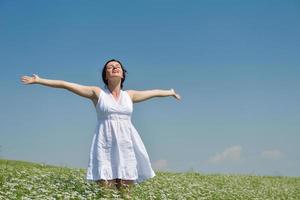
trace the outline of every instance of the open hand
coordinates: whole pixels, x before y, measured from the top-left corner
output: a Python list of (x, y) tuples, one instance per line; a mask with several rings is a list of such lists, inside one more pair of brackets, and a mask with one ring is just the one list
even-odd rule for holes
[(32, 77), (28, 76), (23, 76), (21, 77), (21, 81), (25, 84), (32, 84), (37, 83), (40, 78), (38, 75), (34, 74), (33, 75)]
[(181, 99), (180, 95), (175, 92), (173, 88), (171, 88), (172, 93), (175, 98), (179, 100)]

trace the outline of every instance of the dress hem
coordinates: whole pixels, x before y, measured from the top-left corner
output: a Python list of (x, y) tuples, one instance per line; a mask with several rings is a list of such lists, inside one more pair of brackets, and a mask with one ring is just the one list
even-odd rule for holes
[(154, 173), (147, 177), (138, 178), (138, 177), (133, 179), (131, 178), (112, 178), (108, 179), (104, 178), (98, 178), (86, 177), (87, 182), (88, 181), (92, 181), (107, 180), (121, 179), (124, 180), (130, 180), (134, 181), (134, 184), (137, 184), (145, 181), (149, 179), (151, 179), (156, 176), (155, 172), (152, 172)]

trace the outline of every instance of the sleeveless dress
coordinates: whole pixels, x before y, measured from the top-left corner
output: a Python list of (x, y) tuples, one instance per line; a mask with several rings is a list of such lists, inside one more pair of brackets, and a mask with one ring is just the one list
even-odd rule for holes
[(97, 117), (97, 125), (94, 131), (90, 152), (86, 178), (88, 180), (98, 180), (102, 179), (109, 180), (119, 178), (117, 179), (133, 180), (134, 184), (140, 183), (147, 179), (154, 177), (156, 175), (151, 166), (151, 163), (145, 147), (137, 131), (131, 121), (131, 117), (133, 110), (133, 103), (129, 95), (126, 91), (120, 90), (120, 95), (118, 100), (115, 99), (109, 89), (103, 88), (100, 93), (96, 107)]

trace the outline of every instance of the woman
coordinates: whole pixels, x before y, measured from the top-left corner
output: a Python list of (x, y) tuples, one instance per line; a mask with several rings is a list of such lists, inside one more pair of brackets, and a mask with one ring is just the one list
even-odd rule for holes
[(93, 180), (105, 187), (116, 187), (119, 189), (139, 183), (156, 175), (151, 167), (150, 160), (144, 145), (137, 131), (131, 122), (131, 116), (133, 109), (133, 103), (140, 102), (155, 97), (161, 97), (172, 96), (179, 100), (182, 98), (173, 89), (167, 90), (159, 90), (159, 89), (139, 91), (135, 90), (122, 90), (127, 72), (120, 61), (113, 59), (106, 62), (102, 71), (102, 79), (105, 84), (103, 89), (97, 86), (86, 86), (61, 80), (53, 80), (41, 78), (34, 73), (32, 77), (26, 76), (22, 76), (22, 82), (26, 84), (39, 84), (47, 86), (66, 89), (78, 95), (91, 99), (96, 109), (98, 122), (94, 132), (92, 143), (90, 150), (90, 157), (86, 176), (87, 180)]

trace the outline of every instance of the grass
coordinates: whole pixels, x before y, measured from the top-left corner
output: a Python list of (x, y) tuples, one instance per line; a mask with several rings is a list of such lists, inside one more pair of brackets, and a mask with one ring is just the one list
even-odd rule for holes
[[(245, 200), (262, 199), (260, 200), (277, 199), (300, 199), (300, 177), (265, 176), (243, 175), (229, 175), (215, 174), (209, 175), (192, 172), (177, 173), (171, 172), (163, 172), (155, 171), (156, 176), (132, 188), (131, 193), (132, 199), (178, 199), (182, 200), (201, 199), (222, 199), (231, 200), (236, 199)], [(5, 199), (20, 199), (24, 200), (33, 199), (64, 199), (122, 199), (120, 194), (117, 190), (100, 188), (96, 183), (86, 181), (85, 178), (86, 169), (81, 169), (53, 166), (36, 163), (0, 159), (0, 200)]]

